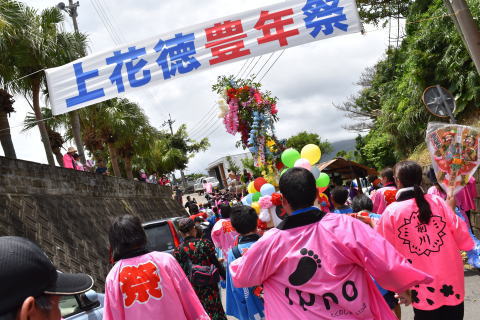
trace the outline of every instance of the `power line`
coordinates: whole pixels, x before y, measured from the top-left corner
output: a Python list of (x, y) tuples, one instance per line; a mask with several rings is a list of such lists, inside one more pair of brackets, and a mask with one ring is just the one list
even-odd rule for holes
[(260, 83), (263, 79), (268, 73), (278, 60), (283, 54), (285, 52), (285, 48), (278, 56), (274, 62), (272, 64), (267, 70), (260, 80), (259, 81)]
[(267, 60), (262, 66), (259, 70), (255, 75), (253, 79), (254, 81), (256, 78), (261, 72), (265, 66), (266, 66), (273, 56), (275, 52), (272, 52)]

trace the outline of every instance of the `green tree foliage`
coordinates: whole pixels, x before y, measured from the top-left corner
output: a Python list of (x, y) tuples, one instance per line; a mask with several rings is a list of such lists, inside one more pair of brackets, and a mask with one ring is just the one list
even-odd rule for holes
[(410, 5), (415, 1), (413, 0), (356, 0), (361, 18), (366, 23), (372, 23), (376, 25), (386, 21), (385, 18), (396, 17), (406, 17), (408, 14)]
[(205, 174), (199, 173), (191, 173), (193, 174), (189, 174), (185, 176), (187, 180), (191, 181), (195, 181), (200, 178), (205, 177)]
[(165, 132), (157, 132), (155, 135), (154, 143), (146, 152), (143, 159), (139, 159), (139, 164), (143, 164), (142, 167), (149, 171), (155, 171), (161, 174), (169, 173), (175, 170), (185, 170), (190, 159), (197, 153), (201, 151), (205, 151), (210, 145), (207, 137), (200, 141), (196, 141), (188, 137), (186, 125), (181, 125), (173, 135)]
[(333, 149), (332, 145), (326, 140), (322, 141), (318, 134), (314, 133), (310, 133), (306, 131), (304, 131), (294, 135), (287, 139), (286, 146), (288, 148), (292, 148), (296, 149), (300, 152), (303, 147), (308, 144), (314, 144), (319, 146), (323, 155), (331, 153)]
[(247, 169), (247, 171), (251, 172), (254, 178), (260, 177), (264, 176), (262, 174), (262, 168), (260, 167), (256, 167), (254, 164), (254, 160), (251, 158), (243, 158), (245, 159), (241, 159), (242, 164), (245, 169)]
[[(365, 72), (360, 82), (361, 90), (338, 108), (346, 112), (347, 116), (360, 120), (353, 122), (349, 129), (360, 131), (370, 130), (359, 146), (363, 161), (378, 168), (388, 166), (403, 158), (407, 158), (412, 151), (424, 141), (426, 125), (430, 120), (440, 121), (427, 112), (421, 100), (424, 89), (429, 86), (439, 84), (450, 90), (457, 99), (456, 117), (461, 121), (469, 117), (480, 103), (480, 78), (464, 44), (445, 8), (443, 0), (418, 0), (409, 2), (406, 18), (406, 35), (398, 48), (388, 48), (384, 58), (373, 67)], [(480, 2), (472, 0), (469, 3), (474, 18), (480, 16)], [(366, 3), (378, 3), (378, 1), (362, 1)]]
[(226, 159), (229, 165), (228, 170), (230, 170), (236, 174), (239, 173), (240, 169), (240, 168), (231, 157), (232, 156), (227, 156)]

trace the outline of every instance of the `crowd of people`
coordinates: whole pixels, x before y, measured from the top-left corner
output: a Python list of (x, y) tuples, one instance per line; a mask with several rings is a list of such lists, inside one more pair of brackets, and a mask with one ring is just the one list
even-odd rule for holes
[[(455, 196), (442, 190), (437, 183), (425, 193), (421, 188), (423, 175), (421, 166), (411, 161), (402, 161), (393, 168), (384, 169), (379, 177), (369, 177), (371, 185), (367, 193), (353, 184), (331, 186), (320, 198), (313, 173), (303, 168), (290, 168), (280, 177), (281, 206), (287, 214), (279, 224), (269, 230), (260, 227), (257, 213), (252, 207), (244, 205), (231, 193), (209, 192), (203, 204), (188, 196), (185, 205), (189, 215), (177, 222), (182, 241), (171, 254), (147, 251), (147, 239), (139, 218), (129, 215), (116, 218), (111, 225), (108, 235), (114, 265), (106, 278), (104, 316), (106, 320), (132, 320), (159, 317), (167, 319), (216, 320), (232, 316), (240, 320), (279, 319), (402, 319), (399, 304), (412, 305), (416, 320), (463, 320), (465, 294), (464, 267), (461, 251), (470, 251), (475, 244), (469, 232), (467, 211), (474, 210), (475, 188), (467, 187)], [(81, 275), (56, 274), (48, 259), (41, 257), (40, 249), (25, 239), (0, 236), (0, 319), (58, 319), (55, 309), (42, 307), (45, 302), (49, 305), (58, 305), (58, 296), (72, 291), (81, 292), (92, 286), (91, 278)], [(22, 280), (30, 271), (42, 269), (49, 270), (43, 281), (34, 284)], [(222, 306), (221, 287), (226, 291), (226, 306)], [(69, 276), (79, 280), (68, 287)], [(33, 318), (34, 311), (49, 316)]]
[[(104, 160), (100, 159), (97, 161), (89, 159), (82, 163), (79, 155), (75, 147), (68, 147), (67, 152), (63, 157), (63, 167), (67, 169), (71, 169), (81, 171), (91, 172), (103, 175), (111, 175)], [(149, 176), (144, 169), (140, 169), (137, 175), (134, 180), (148, 183), (161, 185), (166, 186), (170, 186), (171, 182), (166, 175), (158, 175), (157, 172), (152, 172)]]

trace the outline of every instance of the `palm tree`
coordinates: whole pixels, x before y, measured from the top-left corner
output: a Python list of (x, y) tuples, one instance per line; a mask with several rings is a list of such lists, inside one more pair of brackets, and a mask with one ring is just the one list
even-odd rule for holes
[(15, 111), (12, 105), (14, 101), (12, 96), (8, 91), (13, 89), (16, 83), (11, 81), (18, 77), (5, 39), (17, 28), (21, 28), (24, 22), (21, 18), (21, 4), (15, 1), (0, 0), (0, 4), (0, 141), (6, 157), (16, 159), (16, 152), (12, 141), (9, 122), (8, 118), (10, 114)]
[(111, 164), (115, 176), (121, 176), (121, 172), (119, 161), (123, 159), (126, 174), (128, 178), (133, 178), (132, 169), (132, 160), (135, 155), (145, 149), (148, 149), (151, 142), (150, 138), (152, 130), (144, 113), (138, 105), (126, 99), (120, 98), (115, 98), (81, 110), (80, 117), (81, 124), (83, 129), (82, 134), (86, 147), (93, 153), (98, 150), (108, 149)]
[(44, 122), (40, 105), (40, 98), (41, 90), (46, 87), (46, 82), (45, 75), (41, 70), (63, 64), (79, 57), (84, 51), (86, 39), (85, 36), (79, 33), (75, 33), (71, 36), (67, 33), (59, 31), (57, 24), (63, 22), (63, 17), (60, 11), (55, 8), (49, 8), (44, 10), (39, 14), (33, 9), (26, 6), (21, 6), (21, 19), (26, 22), (22, 28), (15, 28), (5, 39), (6, 47), (14, 65), (19, 75), (30, 75), (17, 82), (19, 88), (18, 91), (32, 99), (33, 110), (36, 118), (44, 146), (49, 165), (55, 165), (47, 129)]
[[(59, 165), (59, 166), (63, 167), (63, 155), (61, 151), (62, 147), (65, 142), (64, 138), (58, 131), (64, 128), (66, 123), (68, 123), (67, 115), (65, 114), (53, 117), (52, 110), (48, 108), (42, 108), (42, 117), (47, 120), (44, 121), (46, 127), (49, 140), (54, 155)], [(36, 118), (34, 113), (29, 112), (25, 118), (24, 122), (24, 126), (22, 131), (26, 131), (31, 129), (37, 126)]]

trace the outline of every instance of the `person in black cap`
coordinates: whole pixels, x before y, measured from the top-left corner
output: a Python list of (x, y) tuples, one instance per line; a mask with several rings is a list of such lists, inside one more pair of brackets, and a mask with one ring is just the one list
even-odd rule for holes
[(85, 292), (93, 287), (93, 279), (85, 274), (70, 274), (58, 272), (46, 255), (36, 244), (24, 238), (10, 236), (0, 237), (0, 319), (5, 320), (15, 319), (20, 320), (28, 319), (37, 320), (57, 320), (61, 318), (59, 307), (59, 296), (76, 294)]

